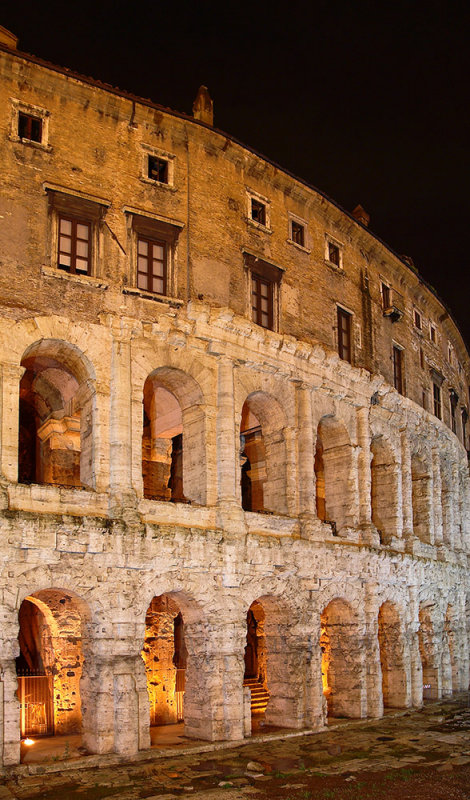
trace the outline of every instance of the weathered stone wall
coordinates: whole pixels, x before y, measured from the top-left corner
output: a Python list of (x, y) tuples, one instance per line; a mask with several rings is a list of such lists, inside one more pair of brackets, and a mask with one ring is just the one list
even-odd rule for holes
[[(256, 600), (264, 610), (262, 659), (270, 694), (265, 721), (294, 728), (320, 728), (329, 713), (357, 717), (382, 715), (384, 704), (407, 707), (469, 686), (470, 537), (468, 464), (460, 427), (452, 434), (445, 391), (443, 422), (420, 406), (431, 362), (465, 405), (469, 361), (459, 334), (438, 300), (409, 268), (363, 228), (320, 195), (218, 132), (0, 49), (0, 128), (3, 180), (0, 191), (0, 587), (1, 745), (4, 764), (19, 760), (19, 714), (15, 660), (18, 654), (19, 608), (26, 597), (38, 598), (58, 628), (52, 638), (58, 691), (57, 726), (64, 732), (81, 727), (84, 743), (92, 752), (132, 753), (149, 746), (152, 697), (146, 666), (157, 655), (149, 638), (165, 644), (161, 665), (164, 681), (173, 684), (172, 615), (177, 607), (184, 620), (187, 657), (184, 703), (185, 735), (209, 740), (238, 739), (249, 733), (249, 693), (243, 688), (247, 611)], [(79, 419), (80, 487), (18, 482), (20, 382), (31, 368), (40, 410), (48, 420)], [(100, 201), (105, 210), (98, 226), (93, 276), (76, 278), (54, 267), (53, 212), (47, 198), (52, 186)], [(171, 298), (151, 299), (135, 291), (131, 208), (183, 225), (175, 246)], [(242, 249), (283, 267), (278, 333), (251, 323)], [(242, 509), (240, 443), (247, 407), (259, 424), (265, 456), (261, 465), (264, 513)], [(49, 111), (49, 145), (39, 148), (12, 138), (13, 98)], [(174, 186), (157, 186), (142, 180), (143, 143), (174, 155)], [(168, 484), (170, 437), (182, 434), (182, 503), (151, 499), (156, 485)], [(335, 336), (337, 302), (353, 312), (354, 365), (338, 358)], [(270, 200), (271, 232), (260, 230), (247, 221), (247, 187)], [(395, 323), (381, 313), (380, 283), (384, 278), (398, 287), (404, 298), (404, 318)], [(163, 631), (146, 638), (146, 617), (153, 598), (164, 595), (170, 604)], [(391, 338), (405, 348), (406, 398), (392, 388)], [(288, 213), (295, 213), (308, 224), (307, 247), (301, 250), (288, 241)], [(436, 345), (411, 325), (414, 303), (438, 326)], [(343, 270), (325, 263), (325, 233), (342, 242)], [(174, 721), (174, 708), (158, 691), (160, 721)], [(445, 357), (449, 338), (457, 357), (451, 365)], [(422, 345), (425, 369), (413, 363)], [(68, 451), (78, 453), (78, 430)]]

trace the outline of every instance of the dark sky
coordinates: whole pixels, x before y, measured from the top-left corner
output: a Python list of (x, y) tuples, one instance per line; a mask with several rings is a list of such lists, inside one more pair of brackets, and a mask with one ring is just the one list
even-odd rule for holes
[(105, 0), (53, 3), (46, 0), (7, 6), (0, 14), (0, 23), (20, 37), (18, 48), (189, 114), (199, 84), (205, 83), (214, 99), (215, 124), (325, 192), (350, 211), (359, 201), (371, 215), (370, 228), (397, 252), (410, 255), (421, 273), (450, 307), (468, 343), (470, 339), (468, 249), (470, 158), (470, 47), (470, 3), (453, 0), (397, 0), (393, 3), (337, 0), (295, 3), (246, 2), (124, 2)]

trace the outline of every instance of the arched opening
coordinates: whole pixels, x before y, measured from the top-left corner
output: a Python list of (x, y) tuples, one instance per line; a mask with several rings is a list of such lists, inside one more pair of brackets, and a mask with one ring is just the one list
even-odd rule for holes
[(430, 472), (424, 460), (417, 455), (413, 455), (411, 462), (412, 494), (413, 531), (416, 538), (425, 543), (431, 543), (431, 522), (432, 518), (431, 495), (431, 477)]
[(349, 483), (351, 467), (351, 447), (348, 434), (344, 425), (333, 416), (322, 418), (318, 426), (317, 433), (314, 465), (316, 480), (316, 502), (317, 516), (323, 521), (331, 524), (334, 532), (339, 531), (348, 524), (350, 512), (350, 487)]
[(440, 698), (441, 694), (441, 677), (438, 663), (432, 616), (432, 607), (428, 606), (422, 606), (419, 612), (419, 619), (420, 625), (418, 634), (420, 655), (422, 664), (423, 682), (423, 700), (436, 700)]
[(188, 655), (185, 639), (185, 628), (183, 616), (179, 606), (170, 595), (165, 594), (153, 598), (147, 611), (145, 622), (145, 638), (142, 656), (145, 665), (150, 711), (151, 744), (158, 744), (162, 737), (162, 726), (179, 726), (174, 734), (183, 733), (185, 683)]
[(285, 420), (283, 412), (275, 399), (262, 392), (255, 392), (248, 397), (242, 408), (240, 431), (240, 442), (241, 492), (242, 508), (246, 511), (276, 513), (283, 514), (287, 513), (286, 489), (286, 449), (284, 433)]
[(357, 718), (362, 716), (361, 707), (361, 690), (362, 676), (360, 656), (361, 643), (357, 634), (357, 626), (351, 606), (342, 599), (336, 598), (328, 604), (321, 615), (321, 629), (320, 644), (322, 656), (322, 684), (329, 717), (340, 717)]
[(95, 483), (93, 456), (93, 408), (94, 394), (90, 367), (86, 368), (83, 355), (73, 346), (58, 340), (43, 340), (29, 347), (20, 364), (26, 369), (20, 383), (19, 414), (18, 475), (19, 483), (51, 484), (72, 487), (93, 487)]
[(379, 534), (381, 544), (390, 544), (393, 537), (397, 535), (398, 504), (398, 475), (392, 449), (382, 435), (372, 439), (371, 446), (372, 459), (371, 464), (371, 518)]
[(204, 504), (206, 496), (205, 475), (205, 428), (201, 392), (195, 381), (180, 370), (169, 368), (159, 368), (149, 375), (144, 385), (143, 404), (142, 469), (144, 497), (151, 499)]
[(247, 613), (247, 633), (244, 660), (245, 665), (244, 680), (244, 685), (249, 687), (251, 694), (252, 731), (257, 730), (263, 721), (269, 699), (269, 694), (267, 678), (267, 656), (265, 626), (265, 612), (260, 602), (254, 600)]
[(386, 601), (379, 609), (378, 622), (378, 633), (382, 678), (383, 707), (399, 708), (408, 707), (407, 694), (406, 675), (404, 667), (404, 655), (403, 651), (404, 643), (400, 618), (395, 605)]
[(34, 761), (38, 758), (76, 756), (81, 743), (82, 721), (80, 687), (83, 666), (82, 637), (83, 613), (82, 604), (73, 594), (57, 589), (41, 590), (22, 601), (19, 613), (19, 639), (20, 654), (16, 660), (18, 680), (18, 697), (20, 704), (20, 731), (22, 739), (44, 740), (29, 749), (22, 745), (22, 760)]

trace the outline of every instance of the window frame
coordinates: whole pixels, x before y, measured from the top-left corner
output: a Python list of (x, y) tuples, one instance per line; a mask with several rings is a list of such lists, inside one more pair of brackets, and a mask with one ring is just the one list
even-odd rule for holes
[[(57, 259), (57, 269), (70, 274), (90, 277), (92, 268), (93, 261), (92, 220), (82, 217), (78, 217), (58, 211)], [(81, 242), (87, 242), (87, 257), (77, 254), (77, 245)], [(70, 239), (70, 252), (61, 249), (61, 238)], [(71, 231), (70, 235), (61, 230), (62, 222), (70, 223), (71, 227)], [(86, 239), (80, 236), (78, 230), (78, 225), (87, 228), (88, 232)], [(87, 267), (86, 272), (77, 268), (77, 260), (86, 261)], [(70, 259), (70, 265), (61, 264), (61, 254)]]
[[(50, 152), (52, 149), (49, 144), (49, 131), (50, 113), (47, 109), (31, 104), (26, 103), (16, 98), (11, 98), (11, 112), (10, 133), (9, 137), (11, 141), (21, 143), (28, 146)], [(41, 137), (39, 141), (28, 137), (22, 137), (19, 135), (20, 125), (20, 116), (24, 116), (33, 120), (38, 120), (41, 128)]]
[(405, 389), (404, 348), (396, 342), (392, 342), (392, 355), (393, 377), (393, 385), (397, 392), (398, 392), (403, 396), (405, 396)]
[[(254, 227), (267, 233), (272, 233), (271, 226), (271, 212), (269, 199), (265, 197), (253, 190), (246, 188), (247, 198), (247, 222)], [(261, 222), (253, 218), (252, 214), (253, 210), (253, 203), (263, 207), (264, 209), (264, 222)]]
[[(251, 319), (255, 324), (268, 330), (273, 330), (274, 322), (274, 289), (273, 282), (261, 277), (258, 273), (251, 271)], [(263, 299), (267, 299), (267, 312), (261, 308)], [(268, 325), (262, 323), (263, 313), (268, 317)], [(261, 289), (263, 287), (267, 287), (267, 296), (263, 296)], [(253, 297), (257, 297), (257, 301), (256, 305), (253, 304)], [(255, 293), (253, 286), (255, 283), (257, 287), (257, 291)]]
[(429, 325), (429, 338), (430, 342), (434, 345), (437, 345), (438, 338), (437, 337), (437, 327), (434, 323), (430, 322)]
[(432, 383), (433, 387), (433, 411), (435, 417), (442, 421), (442, 398), (441, 385), (437, 382), (434, 379)]
[[(48, 196), (49, 214), (49, 222), (48, 251), (47, 258), (52, 269), (63, 276), (67, 275), (79, 280), (100, 277), (103, 230), (102, 222), (111, 202), (106, 200), (81, 193), (53, 184), (44, 183), (44, 189)], [(67, 265), (60, 266), (60, 218), (72, 221), (74, 225), (83, 224), (89, 226), (88, 253), (88, 269), (86, 273), (67, 268)]]
[[(289, 212), (288, 217), (288, 235), (287, 242), (305, 253), (310, 253), (311, 251), (308, 247), (308, 223), (303, 219)], [(295, 226), (302, 230), (302, 242), (296, 241), (294, 230), (294, 226)]]
[[(343, 251), (344, 247), (342, 243), (331, 235), (327, 233), (325, 235), (325, 257), (324, 255), (325, 262), (328, 266), (337, 271), (343, 271)], [(336, 248), (338, 253), (338, 263), (330, 259), (330, 247)]]
[[(353, 333), (353, 313), (338, 304), (336, 307), (336, 319), (337, 341), (337, 351), (340, 358), (348, 363), (353, 364), (353, 341), (352, 337)], [(341, 323), (347, 319), (347, 328), (346, 333), (348, 337), (349, 341), (347, 345), (344, 344), (343, 336), (344, 330)], [(345, 357), (344, 353), (349, 350), (349, 357)]]
[[(176, 160), (175, 155), (169, 152), (143, 143), (141, 146), (142, 150), (141, 161), (141, 171), (140, 180), (144, 183), (160, 188), (164, 190), (176, 191), (175, 184)], [(150, 176), (150, 159), (154, 158), (166, 164), (166, 181), (158, 180)]]
[[(168, 245), (167, 241), (154, 239), (137, 232), (137, 250), (136, 273), (136, 288), (142, 291), (166, 297), (168, 296)], [(156, 276), (150, 268), (151, 263), (161, 260), (155, 259), (151, 254), (156, 247), (161, 247), (163, 250), (163, 258), (161, 262), (163, 265), (163, 276)], [(153, 281), (160, 280), (163, 282), (163, 291), (157, 291), (153, 289)], [(146, 288), (139, 286), (139, 275), (146, 275), (148, 285)], [(144, 273), (139, 268), (139, 264), (140, 260), (145, 258), (147, 262), (147, 269)], [(139, 252), (141, 242), (146, 244), (147, 248), (147, 253), (146, 255)], [(152, 288), (148, 288), (151, 283)]]
[[(155, 300), (159, 300), (163, 302), (174, 302), (179, 305), (181, 301), (176, 297), (177, 289), (177, 262), (178, 240), (185, 224), (178, 220), (166, 218), (140, 209), (125, 206), (122, 211), (126, 214), (128, 231), (129, 273), (127, 279), (127, 285), (123, 289), (124, 293), (137, 294)], [(146, 240), (153, 245), (164, 245), (165, 265), (165, 294), (138, 287), (138, 276), (139, 240)]]
[(417, 308), (413, 308), (413, 324), (415, 328), (417, 331), (422, 332), (423, 330), (423, 317), (421, 312)]
[[(277, 266), (244, 250), (243, 252), (246, 281), (247, 315), (251, 322), (265, 330), (279, 332), (280, 312), (280, 294), (284, 270)], [(254, 314), (255, 308), (253, 304), (253, 281), (258, 281), (258, 287), (263, 283), (268, 289), (268, 326), (264, 325), (259, 321), (260, 303), (256, 306), (257, 314)], [(257, 293), (261, 299), (261, 295)]]

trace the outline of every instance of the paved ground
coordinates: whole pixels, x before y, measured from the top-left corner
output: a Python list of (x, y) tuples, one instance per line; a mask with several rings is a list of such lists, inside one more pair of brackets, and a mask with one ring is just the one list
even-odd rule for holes
[(105, 765), (95, 766), (96, 757), (23, 766), (4, 771), (0, 791), (0, 800), (104, 800), (111, 797), (120, 800), (174, 800), (186, 795), (198, 800), (324, 800), (363, 800), (367, 798), (385, 798), (389, 800), (470, 800), (470, 709), (468, 693), (444, 702), (426, 705), (422, 711), (396, 713), (378, 721), (355, 722), (341, 721), (323, 733), (261, 741), (254, 738), (238, 747), (225, 747), (207, 752), (148, 751), (133, 763), (125, 763), (112, 756)]

